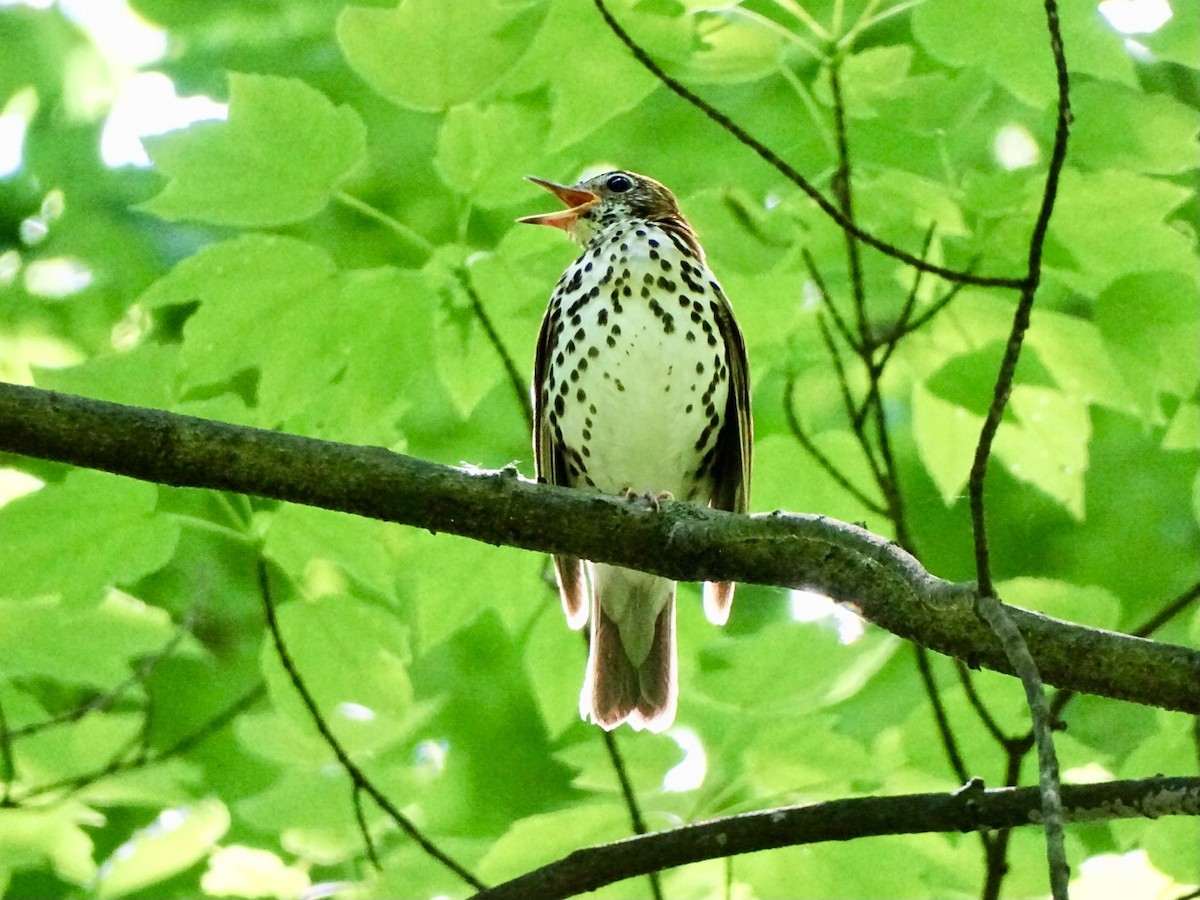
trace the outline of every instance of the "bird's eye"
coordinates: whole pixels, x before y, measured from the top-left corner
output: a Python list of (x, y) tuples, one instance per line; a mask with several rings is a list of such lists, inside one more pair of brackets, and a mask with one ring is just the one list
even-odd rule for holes
[(608, 178), (605, 184), (608, 189), (615, 193), (625, 193), (633, 187), (633, 183), (630, 178), (622, 174), (614, 174)]

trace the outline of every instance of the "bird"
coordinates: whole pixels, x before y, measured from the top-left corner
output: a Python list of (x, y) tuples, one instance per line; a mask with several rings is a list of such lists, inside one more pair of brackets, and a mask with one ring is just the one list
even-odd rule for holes
[[(521, 218), (519, 222), (559, 228), (584, 247), (580, 255), (567, 267), (551, 293), (537, 340), (532, 383), (534, 459), (538, 481), (649, 500), (656, 510), (660, 501), (678, 499), (744, 514), (748, 510), (752, 447), (749, 371), (744, 340), (726, 295), (707, 263), (704, 251), (671, 190), (650, 176), (614, 169), (567, 186), (530, 175), (528, 179), (557, 197), (567, 209)], [(679, 695), (674, 582), (670, 579), (617, 566), (555, 555), (556, 580), (569, 627), (580, 630), (590, 619), (588, 662), (579, 705), (581, 717), (609, 731), (624, 722), (637, 731), (664, 732), (675, 720)], [(735, 586), (730, 581), (704, 585), (704, 607), (708, 620), (722, 626), (728, 619)]]

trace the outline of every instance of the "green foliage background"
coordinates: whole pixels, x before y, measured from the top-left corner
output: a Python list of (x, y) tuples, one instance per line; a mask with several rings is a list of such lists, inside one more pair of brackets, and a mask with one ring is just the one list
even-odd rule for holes
[[(106, 169), (97, 152), (106, 106), (83, 101), (110, 78), (85, 33), (56, 10), (0, 7), (0, 106), (28, 87), (37, 95), (22, 168), (0, 185), (0, 377), (54, 389), (352, 443), (377, 444), (446, 463), (533, 468), (522, 407), (470, 292), (524, 377), (547, 294), (574, 251), (553, 233), (513, 226), (514, 217), (548, 208), (523, 174), (566, 180), (608, 162), (659, 177), (678, 193), (737, 309), (749, 348), (755, 393), (756, 473), (752, 507), (825, 513), (891, 535), (893, 524), (846, 493), (800, 448), (783, 408), (789, 378), (800, 424), (863, 492), (877, 498), (817, 324), (821, 308), (800, 252), (809, 250), (836, 302), (849, 309), (845, 235), (795, 187), (643, 70), (584, 0), (405, 0), (397, 7), (303, 0), (258, 4), (133, 0), (132, 7), (170, 34), (162, 69), (181, 91), (229, 99), (228, 122), (204, 122), (150, 141), (153, 169)], [(0, 508), (0, 703), (10, 751), (0, 768), (0, 892), (9, 897), (289, 895), (306, 882), (354, 881), (367, 896), (460, 896), (468, 889), (365, 804), (384, 872), (369, 867), (349, 789), (264, 635), (257, 567), (265, 559), (290, 651), (339, 739), (383, 791), (435, 842), (490, 884), (631, 829), (600, 733), (577, 720), (584, 647), (564, 626), (540, 556), (305, 508), (156, 486), (11, 456), (0, 462), (45, 484)], [(1088, 625), (1132, 631), (1197, 580), (1198, 484), (1196, 173), (1198, 11), (1189, 2), (1132, 50), (1087, 1), (1062, 7), (1075, 122), (1029, 338), (996, 449), (987, 492), (993, 563), (1004, 600)], [(1053, 134), (1055, 86), (1041, 5), (928, 0), (882, 16), (881, 4), (810, 2), (806, 10), (838, 38), (858, 220), (866, 230), (914, 253), (932, 228), (931, 259), (989, 275), (1022, 275)], [(663, 778), (685, 755), (671, 736), (617, 735), (650, 828), (783, 803), (956, 787), (909, 646), (876, 629), (844, 646), (828, 626), (793, 622), (783, 592), (743, 586), (729, 627), (709, 628), (689, 587), (681, 611), (682, 725), (699, 738), (708, 763), (701, 787), (666, 792)], [(1014, 308), (1015, 292), (969, 287), (894, 353), (881, 383), (912, 548), (933, 573), (956, 580), (974, 577), (965, 482)], [(837, 165), (826, 48), (785, 3), (615, 0), (613, 13), (669, 69), (828, 192)], [(984, 868), (975, 836), (929, 835), (807, 847), (693, 866), (663, 876), (668, 897), (975, 897)], [(1197, 754), (1188, 717), (1088, 697), (1072, 703), (1057, 745), (1070, 779), (1195, 773)], [(1154, 867), (1181, 884), (1196, 882), (1195, 822), (1167, 820), (1071, 828), (1071, 860), (1143, 847)], [(1006, 753), (976, 716), (950, 661), (934, 658), (934, 676), (970, 773), (1003, 784)], [(873, 329), (886, 333), (914, 282), (911, 269), (867, 250), (863, 278)], [(1028, 728), (1019, 683), (982, 672), (973, 682), (1006, 734)], [(1007, 896), (1047, 892), (1037, 833), (1014, 834)], [(30, 290), (31, 266), (65, 256), (90, 269), (91, 284), (61, 299)], [(1038, 164), (1005, 170), (992, 148), (1006, 125), (1024, 130), (1040, 150)], [(1154, 636), (1195, 644), (1195, 604)], [(947, 289), (928, 277), (917, 288), (919, 312)], [(49, 232), (36, 242), (21, 224), (41, 215)], [(600, 896), (642, 894), (645, 882), (626, 882)], [(850, 367), (850, 386), (862, 396), (866, 374)]]

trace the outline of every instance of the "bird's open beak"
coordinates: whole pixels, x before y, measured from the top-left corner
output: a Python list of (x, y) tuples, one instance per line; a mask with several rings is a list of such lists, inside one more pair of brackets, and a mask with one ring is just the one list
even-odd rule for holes
[(546, 225), (568, 231), (581, 214), (595, 205), (599, 200), (599, 196), (593, 192), (559, 184), (533, 176), (527, 176), (528, 180), (551, 192), (569, 208), (556, 212), (519, 218), (519, 223)]

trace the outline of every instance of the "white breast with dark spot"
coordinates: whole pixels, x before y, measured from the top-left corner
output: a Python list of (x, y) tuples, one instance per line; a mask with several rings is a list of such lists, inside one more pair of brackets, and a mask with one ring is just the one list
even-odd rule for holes
[(562, 450), (571, 483), (610, 492), (669, 493), (678, 498), (706, 502), (711, 489), (711, 465), (728, 398), (729, 373), (724, 342), (717, 324), (714, 277), (686, 246), (655, 224), (636, 220), (611, 226), (599, 234), (563, 276), (552, 297), (550, 348), (542, 400), (554, 439)]

